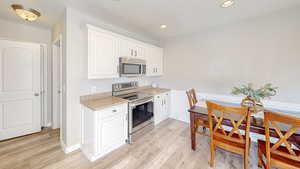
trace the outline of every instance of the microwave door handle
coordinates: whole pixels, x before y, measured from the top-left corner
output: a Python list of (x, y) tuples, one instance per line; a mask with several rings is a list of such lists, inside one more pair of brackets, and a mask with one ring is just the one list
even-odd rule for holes
[(142, 74), (146, 74), (146, 65), (141, 65), (142, 69)]

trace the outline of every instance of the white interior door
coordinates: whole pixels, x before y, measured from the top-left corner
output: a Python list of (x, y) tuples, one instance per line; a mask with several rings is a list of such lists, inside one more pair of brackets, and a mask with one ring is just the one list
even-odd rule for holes
[(61, 40), (57, 40), (53, 45), (53, 116), (52, 123), (53, 121), (52, 127), (53, 129), (60, 128), (61, 119), (62, 107), (62, 59)]
[(0, 140), (2, 140), (41, 131), (41, 112), (40, 89), (40, 45), (36, 44), (16, 42), (4, 40), (0, 40)]

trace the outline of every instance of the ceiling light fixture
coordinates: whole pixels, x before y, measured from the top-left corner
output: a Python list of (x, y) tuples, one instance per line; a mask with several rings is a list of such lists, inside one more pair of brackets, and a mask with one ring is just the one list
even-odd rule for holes
[(235, 3), (234, 0), (225, 0), (222, 4), (221, 6), (224, 8), (230, 7), (231, 6)]
[(29, 8), (27, 9), (22, 6), (23, 5), (14, 4), (10, 6), (14, 9), (14, 10), (18, 16), (27, 21), (35, 21), (39, 17), (41, 16), (40, 12), (39, 12), (36, 10)]
[(166, 29), (167, 27), (167, 25), (163, 24), (161, 26), (160, 24), (160, 29)]

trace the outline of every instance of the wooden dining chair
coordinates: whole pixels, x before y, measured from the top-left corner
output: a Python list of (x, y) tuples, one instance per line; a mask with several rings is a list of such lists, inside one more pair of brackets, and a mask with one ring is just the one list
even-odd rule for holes
[[(211, 153), (210, 166), (214, 168), (215, 158), (215, 148), (218, 147), (225, 150), (242, 155), (244, 155), (244, 169), (248, 169), (249, 149), (251, 140), (249, 136), (250, 124), (250, 115), (249, 111), (247, 107), (233, 107), (221, 105), (211, 102), (207, 101), (208, 117), (209, 121), (210, 137), (210, 149)], [(223, 127), (222, 123), (227, 123), (232, 125), (231, 131), (226, 131)], [(245, 134), (241, 134), (239, 127), (243, 124), (245, 126)]]
[[(197, 98), (195, 89), (189, 89), (191, 90), (187, 90), (186, 93), (188, 98), (189, 106), (190, 109), (194, 108), (198, 102), (198, 99)], [(209, 127), (208, 122), (209, 121), (206, 121), (198, 120), (196, 123), (195, 131), (198, 131), (198, 127), (201, 126), (203, 127), (203, 133), (201, 133), (197, 132), (200, 134), (205, 134), (206, 128), (208, 128)]]
[[(292, 148), (292, 144), (287, 140), (300, 128), (300, 118), (290, 116), (281, 114), (274, 112), (269, 111), (265, 111), (264, 114), (265, 135), (266, 141), (258, 140), (258, 166), (261, 167), (263, 166), (266, 169), (270, 169), (271, 165), (282, 169), (300, 169), (300, 151)], [(278, 136), (279, 136), (279, 140), (277, 142), (273, 143), (270, 142), (270, 128), (274, 129)], [(264, 163), (263, 156), (266, 158)], [(287, 130), (286, 131), (286, 127), (289, 128), (291, 129)], [(283, 131), (283, 125), (285, 129)]]
[(186, 92), (188, 98), (189, 106), (191, 108), (193, 108), (198, 102), (196, 94), (195, 89), (191, 89), (187, 91)]

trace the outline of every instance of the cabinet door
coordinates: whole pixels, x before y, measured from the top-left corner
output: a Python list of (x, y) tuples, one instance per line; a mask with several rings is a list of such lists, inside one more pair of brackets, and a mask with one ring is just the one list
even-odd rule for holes
[(135, 54), (134, 50), (135, 52), (135, 45), (129, 40), (125, 39), (121, 39), (120, 44), (120, 56), (118, 57), (134, 57)]
[(135, 48), (135, 57), (142, 59), (145, 59), (145, 55), (146, 51), (144, 50), (146, 50), (144, 46), (140, 44), (137, 44)]
[(170, 93), (168, 92), (166, 93), (164, 93), (163, 96), (164, 101), (163, 102), (163, 117), (164, 115), (163, 120), (165, 120), (169, 117), (169, 113), (170, 109), (169, 111), (170, 107)]
[(146, 61), (146, 75), (149, 76), (155, 76), (156, 69), (155, 64), (155, 55), (154, 48), (152, 46), (148, 46), (145, 51), (146, 51), (145, 55)]
[(117, 44), (118, 46), (118, 38), (114, 36), (107, 33), (99, 32), (95, 30), (88, 30), (88, 78), (91, 79), (113, 78), (119, 77), (118, 76), (117, 68), (118, 64), (118, 60), (117, 57), (118, 49)]
[(163, 75), (163, 49), (158, 47), (149, 46), (146, 51), (147, 69), (147, 76), (159, 76)]
[(102, 153), (100, 154), (105, 154), (119, 147), (125, 143), (127, 137), (126, 130), (127, 125), (126, 120), (124, 115), (118, 115), (111, 118), (109, 118), (101, 120), (100, 127), (99, 125), (100, 133), (100, 144), (99, 148), (100, 148), (98, 152)]
[(155, 57), (156, 73), (154, 73), (158, 76), (164, 75), (163, 74), (163, 49), (161, 48), (156, 48), (155, 51)]
[(163, 110), (163, 96), (161, 95), (155, 95), (154, 100), (154, 124), (156, 125), (160, 123), (162, 121), (163, 115), (162, 116)]

